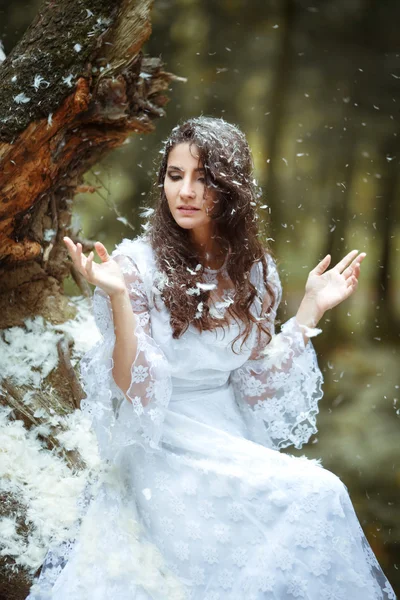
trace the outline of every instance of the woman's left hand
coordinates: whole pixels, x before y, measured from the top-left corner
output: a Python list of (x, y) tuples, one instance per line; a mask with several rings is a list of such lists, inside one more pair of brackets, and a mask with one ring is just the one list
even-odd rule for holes
[(331, 269), (327, 270), (331, 261), (331, 256), (327, 255), (309, 274), (306, 284), (305, 295), (315, 306), (316, 310), (321, 316), (328, 310), (339, 304), (353, 294), (357, 288), (358, 280), (360, 273), (360, 266), (366, 255), (365, 253), (359, 253), (358, 250), (354, 250), (349, 253)]

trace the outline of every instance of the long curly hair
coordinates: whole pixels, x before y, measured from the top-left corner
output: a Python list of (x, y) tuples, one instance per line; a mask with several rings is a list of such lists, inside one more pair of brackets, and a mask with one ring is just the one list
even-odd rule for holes
[[(164, 278), (160, 295), (170, 313), (170, 322), (174, 338), (179, 338), (192, 322), (199, 331), (216, 329), (233, 320), (240, 325), (238, 336), (232, 341), (232, 347), (242, 337), (242, 345), (251, 333), (253, 323), (257, 325), (259, 335), (267, 336), (266, 341), (270, 340), (269, 325), (271, 309), (275, 300), (274, 288), (268, 283), (268, 264), (266, 258), (267, 248), (260, 243), (256, 210), (259, 191), (253, 176), (253, 163), (251, 153), (245, 136), (237, 127), (221, 119), (201, 116), (187, 120), (173, 129), (165, 144), (155, 188), (157, 197), (154, 211), (148, 224), (148, 235), (155, 254), (157, 266)], [(199, 267), (199, 258), (190, 237), (190, 231), (182, 228), (175, 221), (170, 211), (164, 189), (169, 152), (180, 143), (195, 145), (205, 172), (205, 186), (215, 189), (217, 200), (210, 215), (215, 224), (216, 238), (221, 247), (229, 249), (226, 270), (234, 286), (234, 302), (227, 308), (224, 319), (212, 317), (208, 306), (210, 291), (197, 288), (197, 294), (187, 293), (203, 281), (204, 266)], [(270, 300), (269, 305), (263, 315), (254, 315), (251, 309), (258, 292), (250, 279), (250, 271), (256, 262), (261, 266), (264, 286)], [(202, 303), (202, 312), (198, 311), (198, 303)]]

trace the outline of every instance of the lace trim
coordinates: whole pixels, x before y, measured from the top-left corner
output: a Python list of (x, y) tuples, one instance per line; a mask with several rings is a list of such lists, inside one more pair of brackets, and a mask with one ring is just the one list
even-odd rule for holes
[(93, 428), (98, 438), (99, 448), (102, 457), (112, 460), (124, 446), (139, 444), (149, 451), (158, 450), (165, 412), (170, 400), (172, 389), (169, 364), (160, 349), (151, 337), (149, 307), (144, 285), (138, 269), (132, 260), (116, 251), (113, 256), (121, 265), (131, 302), (132, 309), (137, 317), (137, 325), (132, 335), (137, 336), (137, 353), (131, 368), (131, 383), (126, 396), (115, 383), (112, 376), (113, 360), (112, 358), (115, 340), (110, 299), (102, 290), (96, 288), (93, 301), (93, 310), (97, 324), (104, 339), (88, 352), (81, 361), (81, 373), (86, 396), (81, 405), (82, 411), (91, 418)]

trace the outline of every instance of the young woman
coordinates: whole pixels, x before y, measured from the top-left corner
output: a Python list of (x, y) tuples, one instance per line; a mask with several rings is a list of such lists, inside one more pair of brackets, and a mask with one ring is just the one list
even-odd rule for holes
[(84, 512), (76, 540), (50, 552), (38, 583), (32, 588), (30, 599), (83, 600), (175, 600), (294, 600), (381, 600), (395, 597), (363, 534), (344, 484), (317, 462), (280, 453), (280, 449), (292, 445), (299, 449), (315, 431), (322, 380), (310, 338), (320, 332), (315, 328), (324, 313), (355, 293), (364, 254), (353, 250), (331, 269), (328, 255), (310, 272), (298, 313), (275, 334), (274, 321), (282, 290), (274, 261), (260, 240), (257, 227), (257, 192), (252, 174), (252, 160), (245, 137), (236, 127), (218, 119), (200, 117), (175, 127), (165, 147), (158, 178), (159, 198), (145, 235), (133, 240), (125, 239), (110, 256), (100, 241), (95, 247), (101, 263), (83, 255), (81, 245), (64, 238), (74, 265), (95, 286), (94, 313), (104, 338), (82, 360), (82, 375), (87, 395), (81, 409), (91, 418), (106, 470), (93, 498)]

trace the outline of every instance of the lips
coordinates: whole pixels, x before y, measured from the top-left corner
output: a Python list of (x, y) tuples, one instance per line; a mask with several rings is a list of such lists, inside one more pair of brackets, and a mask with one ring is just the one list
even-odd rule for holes
[(184, 205), (186, 206), (179, 206), (178, 209), (179, 210), (183, 212), (192, 212), (201, 210), (193, 206), (189, 205)]

